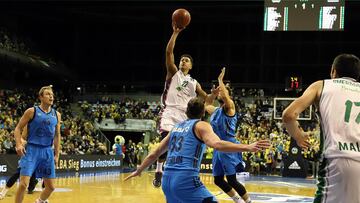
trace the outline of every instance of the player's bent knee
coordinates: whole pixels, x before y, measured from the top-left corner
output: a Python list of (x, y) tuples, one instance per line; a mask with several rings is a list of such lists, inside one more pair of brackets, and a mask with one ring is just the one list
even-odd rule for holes
[(23, 189), (24, 191), (28, 186), (29, 184), (24, 181), (20, 181), (19, 184), (19, 188)]
[(52, 192), (53, 190), (54, 192), (55, 188), (54, 184), (50, 183), (51, 184), (46, 184), (45, 182), (45, 189), (46, 189)]
[(214, 179), (214, 183), (226, 193), (230, 191), (233, 188), (225, 181), (223, 176), (215, 176)]
[(56, 189), (55, 188), (52, 184), (51, 186), (46, 186), (45, 189), (47, 189), (52, 192)]
[(227, 180), (230, 185), (235, 185), (239, 184), (239, 183), (236, 178), (236, 176), (227, 176)]
[(228, 182), (231, 187), (235, 189), (240, 196), (242, 196), (247, 193), (246, 189), (245, 188), (242, 184), (237, 181), (236, 176), (237, 175), (231, 175), (226, 177)]
[(223, 185), (225, 181), (223, 178), (218, 177), (214, 177), (214, 183), (218, 186)]

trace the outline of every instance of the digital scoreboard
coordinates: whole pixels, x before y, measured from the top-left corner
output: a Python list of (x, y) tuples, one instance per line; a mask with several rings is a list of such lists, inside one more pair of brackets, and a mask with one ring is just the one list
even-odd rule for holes
[(345, 0), (265, 0), (264, 17), (264, 31), (342, 31), (344, 28)]

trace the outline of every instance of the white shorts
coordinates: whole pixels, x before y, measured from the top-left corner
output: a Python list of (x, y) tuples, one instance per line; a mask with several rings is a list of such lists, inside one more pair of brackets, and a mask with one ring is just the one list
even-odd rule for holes
[(166, 107), (163, 111), (161, 115), (160, 126), (160, 131), (171, 131), (175, 124), (186, 120), (187, 118), (185, 111), (176, 109), (177, 108), (172, 108)]
[(344, 158), (336, 158), (334, 159), (326, 159), (320, 164), (320, 168), (318, 174), (318, 188), (316, 192), (315, 197), (314, 203), (360, 203), (360, 162), (352, 159)]

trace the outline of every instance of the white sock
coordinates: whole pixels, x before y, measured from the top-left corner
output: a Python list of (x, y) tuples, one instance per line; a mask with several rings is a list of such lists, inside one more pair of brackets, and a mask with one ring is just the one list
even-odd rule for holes
[(236, 194), (232, 197), (231, 197), (235, 203), (243, 203), (242, 198), (238, 195)]
[(8, 187), (7, 189), (6, 185), (1, 192), (2, 195), (5, 196), (9, 189)]
[(251, 198), (250, 200), (250, 196), (246, 201), (245, 199), (245, 203), (252, 203)]
[(46, 203), (46, 200), (42, 200), (40, 197), (38, 200), (43, 203)]
[(163, 162), (157, 162), (156, 172), (162, 172), (162, 170)]

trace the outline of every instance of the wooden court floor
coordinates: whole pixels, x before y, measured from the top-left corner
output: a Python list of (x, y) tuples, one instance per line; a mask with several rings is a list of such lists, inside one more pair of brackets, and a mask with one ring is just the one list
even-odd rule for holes
[[(75, 174), (75, 176), (60, 177), (56, 179), (56, 190), (49, 199), (50, 203), (101, 203), (106, 202), (129, 203), (164, 203), (165, 199), (161, 189), (155, 188), (151, 184), (154, 173), (150, 172), (144, 172), (141, 176), (128, 181), (124, 183), (123, 178), (128, 175), (115, 171), (110, 172), (79, 174)], [(265, 203), (270, 202), (274, 203), (289, 202), (312, 202), (312, 198), (316, 188), (313, 181), (298, 182), (280, 178), (273, 179), (266, 177), (254, 177), (247, 181), (245, 185), (255, 203)], [(202, 174), (201, 179), (208, 189), (216, 196), (220, 203), (230, 203), (232, 202), (217, 186), (213, 184), (213, 176), (206, 174)], [(33, 203), (40, 193), (40, 183), (33, 194), (25, 194), (24, 203)], [(14, 202), (14, 197), (17, 185), (16, 183), (10, 190), (7, 195), (0, 203), (7, 203)], [(1, 187), (4, 186), (5, 179), (1, 180)]]

